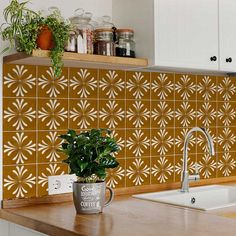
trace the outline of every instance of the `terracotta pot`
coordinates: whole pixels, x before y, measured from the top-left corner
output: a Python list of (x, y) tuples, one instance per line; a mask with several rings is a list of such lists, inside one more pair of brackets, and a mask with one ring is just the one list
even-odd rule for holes
[(54, 47), (53, 36), (52, 32), (49, 28), (48, 26), (42, 26), (42, 27), (37, 39), (37, 45), (40, 49), (45, 50), (50, 50)]
[[(107, 206), (112, 202), (114, 194), (113, 190), (109, 187), (106, 186), (105, 182), (91, 183), (82, 183), (74, 182), (73, 185), (73, 199), (77, 214), (89, 214), (100, 213), (104, 210), (102, 209)], [(105, 197), (106, 195), (104, 190), (108, 189), (110, 194), (110, 196), (107, 202), (106, 203)]]

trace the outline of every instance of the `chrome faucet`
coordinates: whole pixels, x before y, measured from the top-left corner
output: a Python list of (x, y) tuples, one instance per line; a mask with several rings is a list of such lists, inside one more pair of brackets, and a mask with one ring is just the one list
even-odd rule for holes
[(181, 192), (188, 192), (189, 190), (189, 182), (192, 181), (196, 181), (200, 179), (200, 176), (198, 172), (198, 167), (196, 162), (195, 167), (195, 174), (193, 175), (189, 175), (188, 166), (187, 164), (188, 160), (188, 145), (193, 132), (198, 131), (204, 134), (208, 142), (209, 150), (211, 155), (215, 155), (213, 140), (212, 138), (207, 131), (203, 128), (198, 127), (194, 127), (188, 132), (185, 138), (184, 144), (183, 159), (183, 169), (181, 183)]

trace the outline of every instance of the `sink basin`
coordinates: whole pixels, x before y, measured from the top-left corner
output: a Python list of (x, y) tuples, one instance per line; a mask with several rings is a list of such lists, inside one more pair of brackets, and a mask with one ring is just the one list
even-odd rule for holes
[(190, 188), (188, 193), (183, 193), (179, 190), (175, 190), (158, 192), (142, 194), (133, 195), (133, 197), (141, 199), (153, 201), (174, 205), (202, 210), (211, 210), (228, 207), (232, 206), (236, 206), (236, 187), (231, 186), (213, 185), (209, 185), (211, 186), (197, 187)]

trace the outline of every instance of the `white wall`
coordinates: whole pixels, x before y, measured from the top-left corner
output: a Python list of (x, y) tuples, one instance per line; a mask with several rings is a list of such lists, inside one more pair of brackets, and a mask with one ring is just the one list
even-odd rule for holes
[[(111, 17), (112, 11), (112, 0), (31, 0), (31, 4), (27, 5), (35, 11), (41, 10), (45, 10), (45, 11), (51, 6), (58, 6), (61, 11), (63, 16), (67, 18), (68, 17), (73, 15), (75, 9), (80, 8), (84, 8), (86, 12), (87, 11), (88, 11), (92, 12), (94, 16), (99, 17), (103, 16), (104, 15), (110, 15)], [(0, 201), (2, 198), (2, 135), (0, 135), (0, 191)], [(3, 15), (2, 13), (4, 8), (9, 4), (10, 0), (0, 0), (0, 25), (4, 22), (3, 19)], [(0, 106), (2, 109), (2, 55), (0, 55)], [(3, 42), (0, 38), (0, 52), (4, 49), (7, 44), (7, 42)], [(0, 111), (0, 116), (1, 120), (0, 125), (0, 131), (2, 134), (2, 111)]]

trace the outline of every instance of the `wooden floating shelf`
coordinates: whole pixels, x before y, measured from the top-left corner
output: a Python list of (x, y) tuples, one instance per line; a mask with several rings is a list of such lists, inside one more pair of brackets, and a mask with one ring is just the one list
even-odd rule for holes
[[(119, 57), (84, 54), (65, 52), (63, 56), (64, 67), (80, 67), (108, 69), (112, 68), (115, 69), (124, 69), (122, 70), (130, 69), (134, 69), (143, 68), (148, 66), (148, 59), (134, 58)], [(47, 66), (51, 65), (51, 61), (49, 57), (50, 51), (42, 50), (34, 50), (31, 56), (21, 52), (10, 55), (3, 58), (3, 63), (16, 64), (39, 65), (47, 65)]]

